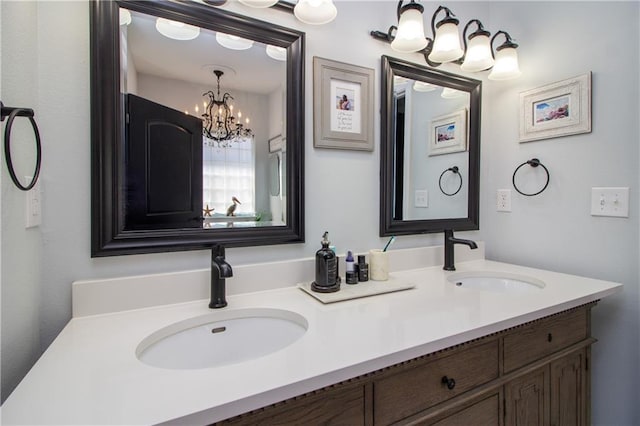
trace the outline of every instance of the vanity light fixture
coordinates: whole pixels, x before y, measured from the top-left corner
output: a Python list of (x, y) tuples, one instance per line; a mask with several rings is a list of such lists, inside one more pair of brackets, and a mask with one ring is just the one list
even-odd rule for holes
[(419, 92), (428, 92), (436, 90), (436, 86), (432, 84), (423, 81), (417, 80), (416, 80), (413, 85), (413, 90)]
[(518, 63), (517, 50), (518, 45), (513, 42), (509, 34), (503, 31), (498, 31), (491, 40), (491, 46), (493, 46), (493, 42), (497, 36), (501, 34), (505, 36), (505, 42), (496, 48), (495, 63), (488, 77), (491, 80), (505, 80), (515, 78), (521, 75)]
[(395, 50), (401, 52), (413, 52), (421, 50), (427, 46), (428, 42), (425, 37), (422, 16), (424, 9), (422, 5), (417, 3), (413, 0), (411, 2), (403, 6), (401, 1), (398, 5), (397, 13), (399, 22), (395, 36), (391, 42), (391, 47)]
[(464, 92), (448, 87), (444, 87), (441, 94), (441, 97), (445, 99), (454, 99), (462, 97), (466, 92)]
[[(466, 53), (460, 69), (471, 72), (477, 72), (486, 70), (494, 66), (494, 61), (490, 38), (490, 32), (485, 30), (481, 22), (477, 19), (473, 19), (466, 24), (463, 33), (463, 39)], [(472, 24), (477, 24), (477, 29), (467, 37), (467, 31)]]
[[(454, 17), (455, 15), (446, 7), (440, 5), (433, 15), (431, 22), (432, 33), (435, 34), (430, 52), (428, 58), (431, 62), (440, 63), (451, 62), (460, 59), (464, 54), (460, 41), (460, 37), (458, 31), (458, 25), (459, 21)], [(440, 11), (444, 11), (447, 15), (435, 25), (436, 17)]]
[(287, 51), (285, 48), (277, 46), (271, 45), (267, 45), (266, 50), (267, 55), (273, 59), (280, 61), (286, 61), (287, 57)]
[[(255, 8), (267, 8), (272, 7), (290, 13), (294, 14), (297, 19), (305, 23), (315, 25), (320, 25), (328, 23), (334, 20), (337, 15), (337, 9), (332, 0), (297, 0), (296, 4), (289, 1), (275, 0), (238, 0), (241, 4)], [(227, 3), (228, 0), (194, 0), (203, 2), (212, 6), (221, 6)]]
[[(424, 8), (413, 0), (404, 6), (404, 0), (399, 0), (397, 8), (398, 26), (392, 25), (387, 32), (374, 30), (369, 33), (374, 38), (390, 43), (393, 49), (402, 52), (417, 52), (423, 55), (428, 65), (436, 67), (444, 63), (455, 63), (461, 65), (462, 71), (477, 72), (492, 69), (488, 79), (495, 80), (504, 80), (518, 77), (520, 74), (516, 50), (518, 46), (505, 31), (499, 31), (490, 39), (491, 33), (486, 30), (478, 19), (472, 19), (464, 26), (462, 48), (458, 28), (459, 21), (450, 9), (444, 6), (439, 6), (431, 17), (431, 28), (432, 38), (424, 36), (422, 17)], [(496, 49), (495, 56), (493, 50), (493, 42), (498, 34), (503, 34), (507, 40)], [(436, 23), (437, 17), (442, 11), (446, 15)], [(471, 25), (476, 25), (476, 30), (467, 35)], [(404, 34), (412, 34), (412, 39)]]
[(197, 38), (201, 29), (195, 26), (163, 18), (158, 18), (156, 21), (156, 29), (163, 35), (169, 38), (177, 40), (191, 40)]
[(256, 8), (267, 8), (272, 6), (279, 2), (277, 1), (279, 0), (239, 0), (239, 2), (247, 6), (253, 7)]
[(320, 25), (328, 23), (334, 20), (337, 15), (337, 10), (332, 0), (298, 0), (298, 1), (294, 8), (293, 13), (297, 19), (305, 23), (315, 25)]
[(244, 50), (248, 49), (252, 47), (255, 41), (240, 37), (220, 32), (216, 32), (216, 41), (221, 45), (226, 48), (234, 50)]

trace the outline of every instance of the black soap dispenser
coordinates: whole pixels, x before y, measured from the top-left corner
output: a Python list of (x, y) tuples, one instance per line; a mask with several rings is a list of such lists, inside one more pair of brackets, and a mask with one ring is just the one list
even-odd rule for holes
[(321, 244), (322, 245), (321, 249), (316, 252), (315, 261), (315, 280), (311, 285), (311, 289), (316, 292), (327, 293), (338, 291), (340, 287), (340, 283), (337, 279), (337, 259), (335, 253), (329, 248), (330, 242), (328, 239), (328, 232), (325, 231)]

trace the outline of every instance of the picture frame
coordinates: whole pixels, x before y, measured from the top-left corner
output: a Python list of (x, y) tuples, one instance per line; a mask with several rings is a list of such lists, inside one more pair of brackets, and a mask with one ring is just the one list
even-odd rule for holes
[(269, 153), (273, 153), (278, 152), (283, 150), (285, 146), (285, 139), (281, 136), (283, 135), (276, 135), (268, 140), (268, 151)]
[(525, 142), (591, 132), (591, 71), (581, 75), (520, 93), (520, 113), (519, 142)]
[(430, 131), (428, 155), (432, 156), (464, 151), (467, 151), (467, 110), (464, 108), (453, 112), (438, 116), (433, 118), (430, 123)]
[(374, 143), (373, 119), (374, 115), (374, 69), (352, 65), (314, 56), (313, 60), (314, 100), (314, 148), (322, 148), (373, 151)]

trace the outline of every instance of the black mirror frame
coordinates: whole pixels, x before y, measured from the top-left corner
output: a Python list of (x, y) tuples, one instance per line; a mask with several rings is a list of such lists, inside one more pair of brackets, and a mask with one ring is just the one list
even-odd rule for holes
[[(380, 236), (421, 234), (442, 232), (446, 229), (460, 231), (479, 230), (480, 145), (481, 89), (481, 81), (434, 69), (384, 55), (381, 59), (382, 74), (381, 79), (382, 94), (381, 99), (381, 128), (380, 197)], [(393, 114), (393, 79), (394, 75), (444, 86), (470, 93), (470, 105), (468, 129), (469, 135), (469, 163), (468, 214), (466, 218), (451, 218), (420, 220), (397, 220), (393, 218), (394, 188), (394, 128), (395, 118)]]
[[(305, 34), (301, 32), (254, 19), (193, 1), (175, 0), (110, 1), (92, 0), (90, 4), (91, 134), (92, 197), (91, 204), (91, 257), (205, 249), (220, 244), (230, 247), (297, 243), (304, 242), (304, 56)], [(247, 38), (265, 43), (287, 48), (286, 134), (287, 170), (291, 171), (287, 179), (287, 223), (283, 226), (244, 228), (206, 229), (179, 229), (140, 231), (125, 231), (123, 227), (124, 210), (123, 177), (124, 173), (123, 156), (124, 143), (121, 128), (119, 14), (119, 6), (133, 10)]]

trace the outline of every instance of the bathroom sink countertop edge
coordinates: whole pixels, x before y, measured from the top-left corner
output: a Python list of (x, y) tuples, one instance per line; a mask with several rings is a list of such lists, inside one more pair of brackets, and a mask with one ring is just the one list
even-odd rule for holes
[[(189, 318), (212, 313), (205, 300), (72, 319), (2, 406), (2, 423), (7, 424), (203, 424), (217, 421), (344, 380), (597, 300), (621, 290), (622, 284), (484, 260), (457, 263), (457, 272), (445, 272), (438, 266), (392, 273), (395, 277), (417, 285), (409, 290), (324, 305), (295, 287), (228, 296), (228, 310), (262, 308), (287, 310), (304, 317), (308, 323), (308, 329), (301, 338), (285, 348), (257, 359), (219, 367), (190, 370), (171, 370), (145, 365), (136, 356), (136, 348), (144, 338), (162, 328)], [(514, 294), (459, 288), (446, 279), (453, 273), (466, 271), (492, 272), (532, 277), (545, 283), (545, 288), (536, 293)]]

